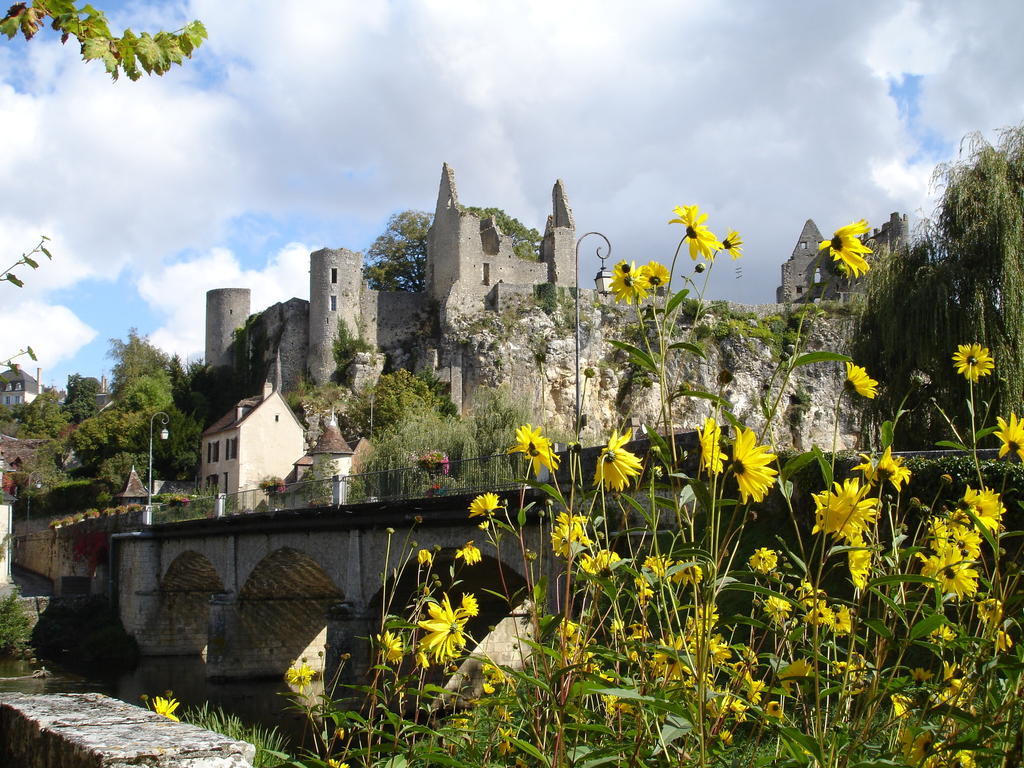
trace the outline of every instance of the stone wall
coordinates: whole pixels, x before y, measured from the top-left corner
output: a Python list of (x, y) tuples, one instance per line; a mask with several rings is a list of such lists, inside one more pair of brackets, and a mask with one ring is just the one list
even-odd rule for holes
[(177, 722), (151, 711), (96, 693), (35, 695), (3, 692), (0, 696), (0, 764), (14, 768), (126, 768), (131, 765), (152, 768), (250, 768), (255, 754), (255, 746), (181, 722)]
[(77, 594), (106, 594), (108, 586), (108, 554), (111, 534), (141, 529), (143, 511), (139, 510), (128, 514), (84, 520), (77, 523), (15, 535), (14, 563), (20, 567), (51, 580), (54, 595)]
[(206, 335), (205, 362), (212, 366), (232, 365), (233, 361), (231, 350), (234, 331), (244, 325), (250, 313), (250, 288), (224, 288), (207, 291), (206, 316)]

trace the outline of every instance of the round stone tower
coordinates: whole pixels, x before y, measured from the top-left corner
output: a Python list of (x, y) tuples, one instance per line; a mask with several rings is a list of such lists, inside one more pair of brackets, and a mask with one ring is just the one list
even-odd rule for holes
[(353, 337), (359, 333), (360, 293), (362, 282), (362, 254), (343, 249), (324, 249), (311, 253), (310, 258), (309, 349), (308, 362), (309, 374), (316, 385), (328, 382), (335, 369), (333, 347), (338, 335), (339, 323), (344, 323)]
[(205, 359), (206, 364), (214, 367), (229, 366), (233, 364), (231, 349), (234, 331), (244, 325), (250, 313), (250, 288), (223, 288), (207, 291)]

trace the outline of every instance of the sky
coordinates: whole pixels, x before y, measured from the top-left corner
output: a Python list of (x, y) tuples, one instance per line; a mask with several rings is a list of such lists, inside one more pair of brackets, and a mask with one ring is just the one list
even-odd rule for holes
[[(54, 260), (17, 272), (25, 286), (0, 285), (0, 359), (31, 344), (47, 386), (63, 387), (70, 373), (99, 377), (110, 370), (109, 342), (135, 328), (160, 347), (187, 360), (202, 359), (206, 290), (221, 287), (250, 287), (254, 311), (295, 296), (308, 298), (308, 253), (324, 246), (366, 250), (396, 211), (434, 208), (442, 163), (453, 166), (462, 204), (499, 207), (543, 232), (555, 179), (564, 179), (579, 233), (597, 229), (610, 239), (615, 259), (669, 261), (682, 232), (669, 222), (674, 206), (698, 204), (716, 234), (738, 229), (746, 243), (741, 261), (718, 263), (708, 296), (756, 304), (773, 301), (781, 269), (808, 217), (826, 233), (859, 218), (878, 226), (897, 210), (917, 220), (932, 213), (936, 191), (930, 181), (936, 164), (956, 160), (964, 135), (975, 130), (994, 142), (1000, 129), (1024, 123), (1024, 4), (1016, 0), (858, 0), (695, 0), (618, 2), (433, 0), (397, 2), (310, 0), (299, 5), (259, 0), (192, 0), (184, 2), (102, 2), (114, 30), (175, 30), (193, 18), (204, 22), (210, 38), (190, 59), (163, 76), (112, 82), (99, 62), (84, 63), (76, 47), (45, 31), (29, 42), (0, 40), (0, 247), (5, 267), (47, 235)], [(598, 262), (586, 247), (580, 279), (586, 285)]]

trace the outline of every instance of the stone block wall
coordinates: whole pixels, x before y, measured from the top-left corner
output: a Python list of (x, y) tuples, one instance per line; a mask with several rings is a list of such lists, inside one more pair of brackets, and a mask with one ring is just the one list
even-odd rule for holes
[(150, 768), (250, 768), (256, 752), (254, 746), (181, 722), (176, 722), (154, 712), (99, 694), (38, 694), (0, 693), (0, 764), (14, 768), (85, 768), (143, 766)]

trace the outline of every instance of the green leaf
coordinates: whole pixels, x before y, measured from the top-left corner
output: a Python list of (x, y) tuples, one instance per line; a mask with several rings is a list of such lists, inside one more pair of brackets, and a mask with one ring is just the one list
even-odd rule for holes
[(703, 481), (694, 478), (690, 480), (689, 486), (693, 491), (698, 502), (705, 512), (711, 512), (714, 508), (713, 500), (709, 490)]
[(946, 623), (945, 617), (941, 614), (937, 613), (933, 613), (917, 622), (911, 629), (910, 634), (910, 638), (912, 641), (928, 635), (935, 630)]
[(957, 441), (942, 440), (935, 443), (936, 446), (943, 447), (965, 452), (969, 451), (968, 447)]
[(34, 269), (38, 269), (38, 263), (27, 255), (23, 257), (22, 261), (27, 265)]
[(833, 352), (823, 351), (816, 351), (803, 354), (794, 359), (790, 367), (792, 369), (802, 366), (820, 362), (829, 362), (833, 361), (846, 362), (852, 362), (852, 358), (848, 356)]
[(50, 251), (45, 247), (40, 246), (40, 249), (46, 256), (49, 260), (52, 260), (52, 255)]
[(8, 273), (6, 276), (6, 280), (18, 287), (23, 287), (23, 282), (12, 273)]
[(880, 619), (874, 618), (864, 619), (862, 623), (866, 626), (874, 631), (878, 635), (889, 640), (893, 639), (893, 633)]
[(38, 359), (31, 346), (27, 346), (25, 351), (34, 362)]
[(785, 480), (790, 478), (804, 467), (816, 459), (815, 453), (808, 451), (791, 458), (786, 462), (782, 469), (781, 478)]
[(814, 758), (819, 765), (824, 764), (824, 760), (821, 751), (821, 746), (813, 736), (804, 733), (792, 727), (780, 726), (778, 731), (785, 741), (793, 758), (802, 764), (807, 764), (809, 755)]
[(617, 340), (609, 340), (609, 343), (616, 348), (627, 353), (633, 363), (651, 372), (656, 376), (658, 375), (658, 368), (652, 356), (643, 350), (633, 345)]
[(690, 352), (700, 358), (706, 358), (706, 353), (702, 346), (691, 342), (676, 342), (668, 346), (669, 350), (676, 349), (681, 349)]
[(541, 764), (546, 766), (550, 764), (548, 760), (535, 746), (513, 736), (509, 741), (520, 750), (530, 755), (540, 762)]
[(666, 314), (670, 314), (682, 301), (684, 301), (689, 294), (689, 290), (684, 289), (677, 292), (670, 298), (665, 307)]
[(818, 446), (814, 446), (811, 451), (818, 463), (824, 482), (826, 489), (831, 489), (833, 482), (833, 474), (831, 465), (826, 459), (822, 451)]
[(882, 423), (880, 430), (881, 436), (881, 446), (883, 450), (892, 445), (894, 437), (894, 423), (888, 420)]

